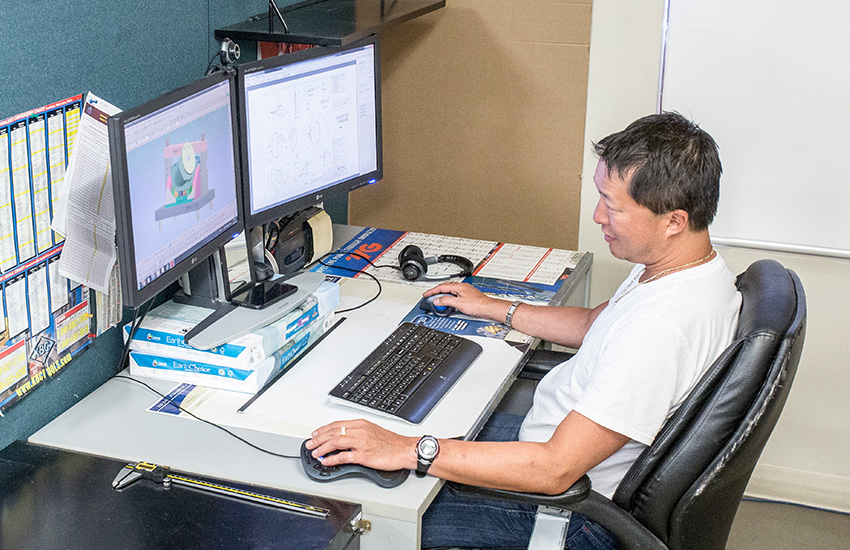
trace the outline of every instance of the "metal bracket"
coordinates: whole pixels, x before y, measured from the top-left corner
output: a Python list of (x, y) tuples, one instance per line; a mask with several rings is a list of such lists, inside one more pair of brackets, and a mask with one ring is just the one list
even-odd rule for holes
[(572, 513), (570, 510), (540, 505), (538, 508), (534, 526), (528, 549), (531, 550), (562, 550), (565, 546), (569, 523)]

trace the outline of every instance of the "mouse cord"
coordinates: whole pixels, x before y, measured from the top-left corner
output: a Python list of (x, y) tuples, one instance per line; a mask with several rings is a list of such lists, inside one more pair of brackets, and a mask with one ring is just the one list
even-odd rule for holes
[(278, 453), (261, 447), (253, 443), (222, 426), (213, 422), (200, 417), (185, 409), (179, 404), (169, 397), (163, 394), (148, 384), (140, 380), (121, 374), (117, 374), (113, 378), (129, 380), (145, 387), (179, 409), (179, 410), (200, 421), (216, 428), (222, 431), (246, 445), (259, 451), (277, 457), (291, 459), (300, 459), (300, 456), (296, 456)]

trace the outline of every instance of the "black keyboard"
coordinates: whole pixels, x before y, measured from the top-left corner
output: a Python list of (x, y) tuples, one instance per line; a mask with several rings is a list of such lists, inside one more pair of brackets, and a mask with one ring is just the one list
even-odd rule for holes
[(346, 403), (368, 408), (379, 413), (394, 416), (415, 424), (421, 423), (428, 414), (483, 350), (481, 346), (467, 339), (427, 327), (404, 322), (388, 337), (329, 393), (331, 397)]

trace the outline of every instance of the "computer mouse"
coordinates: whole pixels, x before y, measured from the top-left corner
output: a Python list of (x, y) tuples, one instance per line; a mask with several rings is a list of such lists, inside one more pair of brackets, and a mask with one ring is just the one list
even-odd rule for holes
[(439, 294), (435, 294), (422, 299), (419, 304), (419, 308), (425, 311), (430, 312), (438, 316), (446, 316), (450, 315), (456, 311), (456, 308), (450, 306), (434, 304), (434, 300), (442, 296), (451, 295), (446, 293)]
[(307, 439), (301, 444), (301, 462), (307, 476), (316, 481), (327, 482), (350, 477), (361, 477), (369, 480), (384, 488), (391, 488), (397, 486), (405, 481), (409, 475), (410, 471), (405, 469), (390, 471), (379, 470), (356, 464), (343, 464), (335, 466), (324, 466), (321, 461), (312, 456), (312, 451), (306, 447)]

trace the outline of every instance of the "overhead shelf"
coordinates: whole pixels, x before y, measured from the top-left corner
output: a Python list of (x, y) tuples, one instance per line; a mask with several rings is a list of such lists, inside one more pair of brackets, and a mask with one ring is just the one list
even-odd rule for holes
[(394, 25), (420, 16), (445, 6), (445, 0), (308, 0), (279, 9), (287, 27), (287, 32), (274, 12), (260, 14), (240, 23), (215, 30), (215, 39), (249, 40), (327, 45), (345, 45)]

